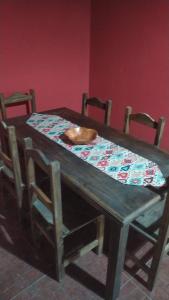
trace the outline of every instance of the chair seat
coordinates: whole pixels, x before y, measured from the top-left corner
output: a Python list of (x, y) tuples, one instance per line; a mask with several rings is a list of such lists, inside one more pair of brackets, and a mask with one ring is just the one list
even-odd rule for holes
[(134, 223), (141, 227), (146, 229), (150, 231), (151, 233), (151, 229), (155, 228), (157, 223), (161, 217), (162, 216), (165, 203), (165, 201), (161, 201), (157, 203), (154, 206), (148, 210), (138, 218), (136, 220)]
[[(80, 256), (88, 252), (94, 248), (98, 246), (98, 238), (96, 237), (97, 227), (93, 228), (93, 220), (85, 224), (83, 224), (78, 220), (76, 221), (78, 228), (74, 228), (74, 230), (67, 227), (63, 223), (62, 232), (62, 236), (64, 243), (64, 264), (65, 268), (70, 262), (70, 258), (73, 261)], [(44, 205), (40, 205), (39, 201), (35, 202), (34, 207), (36, 207), (36, 213), (33, 214), (36, 215), (36, 221), (37, 228), (39, 228), (47, 238), (51, 245), (54, 247), (55, 243), (55, 238), (53, 222), (52, 216), (50, 210), (45, 207)], [(70, 224), (70, 215), (69, 217), (69, 226)], [(73, 222), (73, 223), (75, 227), (75, 222)], [(80, 230), (80, 236), (79, 233), (79, 228)], [(41, 244), (38, 244), (38, 248), (39, 246)], [(72, 218), (73, 220), (73, 215)]]
[[(69, 193), (67, 189), (66, 195), (69, 196), (67, 199), (62, 198), (63, 220), (63, 226), (62, 231), (63, 237), (67, 236), (73, 233), (83, 227), (92, 222), (99, 216), (99, 212), (92, 208), (91, 206), (87, 205), (83, 199), (80, 199), (76, 194), (69, 190)], [(41, 201), (37, 199), (33, 204), (34, 209), (35, 208), (39, 215), (39, 220), (42, 224), (44, 222), (40, 219), (42, 216), (49, 225), (50, 231), (52, 228), (53, 222), (53, 218), (52, 211), (45, 206)], [(65, 197), (65, 193), (63, 193), (64, 195)]]
[(2, 177), (3, 175), (5, 181), (6, 178), (12, 182), (14, 182), (14, 174), (13, 173), (8, 167), (4, 166), (2, 169)]
[(53, 223), (53, 216), (51, 212), (41, 201), (37, 200), (36, 200), (33, 205), (39, 213), (46, 221), (48, 223), (52, 225)]

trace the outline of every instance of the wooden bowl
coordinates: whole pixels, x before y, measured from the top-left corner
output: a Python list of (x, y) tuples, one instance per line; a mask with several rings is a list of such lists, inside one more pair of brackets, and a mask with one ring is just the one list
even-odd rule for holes
[(92, 142), (97, 136), (97, 131), (93, 129), (82, 127), (73, 127), (75, 128), (70, 128), (65, 131), (65, 136), (74, 144), (88, 144)]

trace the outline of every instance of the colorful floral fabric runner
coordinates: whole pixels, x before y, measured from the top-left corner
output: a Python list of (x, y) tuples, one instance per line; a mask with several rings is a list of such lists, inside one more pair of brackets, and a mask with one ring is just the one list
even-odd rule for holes
[(124, 184), (144, 186), (150, 185), (152, 186), (159, 187), (165, 184), (165, 179), (159, 168), (157, 164), (134, 153), (129, 150), (122, 147), (99, 136), (90, 144), (86, 145), (74, 145), (65, 143), (60, 137), (64, 134), (65, 130), (71, 127), (76, 127), (77, 125), (72, 123), (67, 120), (55, 115), (47, 115), (34, 113), (27, 121), (27, 124), (31, 126), (38, 131), (65, 148), (83, 160), (97, 168), (113, 178)]

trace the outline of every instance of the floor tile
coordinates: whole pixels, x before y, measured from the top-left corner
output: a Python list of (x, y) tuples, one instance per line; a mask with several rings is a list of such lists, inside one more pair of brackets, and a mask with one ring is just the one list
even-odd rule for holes
[[(0, 260), (1, 264), (0, 273), (0, 300), (63, 300), (99, 300), (104, 299), (107, 264), (107, 257), (103, 255), (99, 256), (92, 252), (78, 259), (76, 263), (67, 267), (65, 276), (62, 282), (58, 283), (55, 279), (55, 269), (52, 249), (46, 243), (42, 243), (39, 251), (34, 249), (31, 241), (31, 237), (28, 226), (26, 231), (19, 224), (17, 218), (16, 210), (9, 206), (0, 204)], [(168, 300), (169, 288), (169, 256), (166, 255), (163, 259), (159, 272), (159, 276), (153, 292), (150, 292), (130, 276), (127, 272), (123, 272), (120, 293), (118, 300)]]

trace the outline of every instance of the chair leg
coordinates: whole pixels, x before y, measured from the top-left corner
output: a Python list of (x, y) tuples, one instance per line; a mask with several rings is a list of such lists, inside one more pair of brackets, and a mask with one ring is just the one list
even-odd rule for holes
[[(151, 291), (152, 290), (154, 286), (158, 275), (158, 271), (161, 261), (163, 257), (166, 243), (166, 238), (164, 238), (164, 234), (165, 236), (167, 232), (163, 233), (161, 233), (161, 237), (162, 237), (160, 242), (159, 242), (156, 250), (152, 260), (151, 266), (150, 270), (151, 269), (150, 273), (148, 275), (148, 287)], [(162, 240), (163, 237), (163, 242)]]
[(16, 197), (17, 202), (16, 205), (17, 203), (18, 218), (20, 224), (22, 224), (22, 206), (23, 198), (24, 190), (21, 186), (20, 187), (16, 181), (16, 195), (17, 199)]
[(63, 240), (60, 236), (60, 241), (58, 240), (56, 241), (55, 246), (55, 255), (56, 271), (56, 278), (58, 282), (61, 282), (65, 274), (64, 259), (63, 254), (64, 256), (64, 249)]
[(169, 228), (169, 200), (168, 195), (164, 208), (164, 212), (163, 217), (161, 221), (159, 233), (159, 235), (155, 251), (153, 257), (151, 267), (151, 273), (149, 274), (148, 283), (149, 289), (153, 289), (158, 272), (159, 267), (164, 253), (167, 240), (168, 236)]
[(0, 174), (0, 198), (2, 202), (3, 196), (3, 181), (1, 171)]
[(103, 253), (103, 246), (104, 230), (104, 217), (105, 216), (101, 215), (97, 217), (97, 233), (98, 245), (96, 249), (96, 254), (99, 255)]
[(59, 266), (58, 267), (57, 256), (56, 259), (56, 279), (59, 283), (60, 282), (63, 280), (65, 273), (65, 271), (63, 263)]

